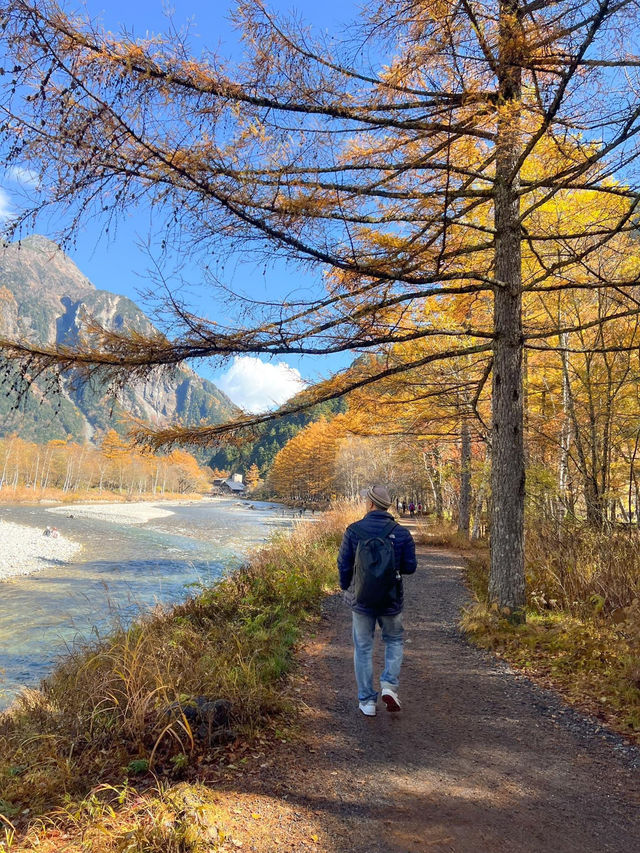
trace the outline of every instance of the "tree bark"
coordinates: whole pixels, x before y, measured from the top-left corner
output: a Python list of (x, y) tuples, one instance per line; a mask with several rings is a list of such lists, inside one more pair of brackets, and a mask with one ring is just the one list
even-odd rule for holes
[[(558, 510), (560, 518), (564, 520), (567, 510), (567, 498), (569, 463), (569, 454), (571, 442), (571, 420), (569, 411), (570, 399), (570, 392), (568, 366), (568, 334), (565, 332), (560, 335), (560, 339), (562, 363), (562, 420), (558, 482), (559, 502)], [(559, 325), (561, 320), (560, 316)]]
[[(478, 540), (480, 536), (482, 525), (482, 510), (485, 499), (487, 489), (488, 481), (487, 473), (484, 469), (486, 469), (486, 459), (485, 462), (479, 487), (476, 494), (473, 517), (473, 525), (471, 535), (472, 542)], [(487, 447), (487, 454), (489, 452)]]
[(521, 243), (519, 180), (515, 172), (521, 145), (519, 128), (520, 122), (521, 74), (517, 53), (519, 41), (519, 0), (504, 0), (500, 3), (499, 112), (497, 128), (494, 204), (495, 238), (495, 275), (499, 283), (494, 289), (494, 344), (492, 414), (491, 564), (488, 599), (517, 622), (524, 618), (525, 592), (524, 567), (524, 516), (525, 478), (523, 422)]
[(444, 516), (444, 507), (442, 485), (442, 481), (441, 464), (439, 448), (436, 446), (433, 451), (433, 476), (435, 499), (435, 510), (437, 518), (441, 520)]
[(444, 507), (442, 489), (442, 481), (440, 467), (440, 455), (437, 445), (430, 455), (423, 451), (423, 457), (424, 467), (428, 478), (432, 493), (434, 504), (434, 513), (440, 521), (443, 517), (443, 513)]
[(470, 531), (471, 487), (471, 437), (469, 425), (465, 416), (462, 421), (461, 430), (461, 455), (460, 488), (458, 520), (458, 532), (468, 540)]
[(596, 476), (587, 474), (584, 478), (584, 493), (587, 523), (591, 526), (597, 529), (601, 529), (604, 525), (605, 518), (606, 517), (604, 496), (600, 493)]

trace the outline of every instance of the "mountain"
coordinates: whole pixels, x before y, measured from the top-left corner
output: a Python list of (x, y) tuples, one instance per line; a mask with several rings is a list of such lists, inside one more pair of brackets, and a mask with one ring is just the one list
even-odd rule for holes
[[(40, 442), (72, 436), (76, 440), (92, 439), (94, 435), (112, 427), (122, 433), (126, 428), (120, 420), (125, 412), (157, 425), (179, 422), (194, 424), (203, 421), (218, 423), (228, 419), (239, 411), (232, 401), (211, 382), (200, 377), (187, 366), (179, 366), (172, 373), (129, 385), (115, 402), (104, 386), (85, 384), (76, 387), (68, 379), (63, 381), (62, 395), (51, 393), (43, 381), (35, 381), (17, 409), (15, 397), (9, 391), (16, 369), (9, 366), (9, 379), (0, 390), (0, 435), (17, 432), (23, 439)], [(97, 289), (55, 243), (41, 236), (34, 235), (0, 249), (0, 335), (45, 344), (72, 344), (77, 338), (84, 317), (89, 315), (106, 327), (114, 329), (126, 328), (144, 333), (154, 331), (153, 324), (132, 300), (111, 292)]]

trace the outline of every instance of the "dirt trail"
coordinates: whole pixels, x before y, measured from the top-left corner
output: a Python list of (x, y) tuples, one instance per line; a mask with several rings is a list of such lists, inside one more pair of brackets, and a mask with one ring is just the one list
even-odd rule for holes
[[(304, 704), (301, 742), (283, 744), (265, 765), (234, 788), (236, 847), (258, 851), (322, 851), (326, 853), (414, 853), (426, 851), (465, 853), (539, 851), (558, 853), (630, 853), (640, 849), (640, 752), (598, 731), (598, 725), (565, 708), (555, 695), (534, 686), (488, 655), (465, 644), (457, 629), (460, 610), (468, 598), (461, 579), (461, 561), (442, 551), (421, 551), (418, 573), (406, 581), (407, 640), (401, 685), (402, 713), (389, 715), (380, 702), (377, 718), (366, 718), (358, 712), (351, 663), (350, 615), (337, 596), (329, 600), (319, 633), (303, 648), (300, 687)], [(381, 650), (378, 644), (376, 672), (380, 672)]]

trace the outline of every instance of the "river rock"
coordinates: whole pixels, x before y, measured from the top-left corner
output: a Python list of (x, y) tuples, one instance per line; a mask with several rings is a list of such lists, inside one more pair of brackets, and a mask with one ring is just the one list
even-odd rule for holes
[(224, 699), (212, 700), (204, 696), (197, 696), (182, 702), (177, 701), (168, 706), (165, 713), (176, 718), (182, 715), (186, 719), (193, 733), (197, 738), (210, 744), (226, 742), (235, 738), (235, 733), (230, 727), (232, 708), (232, 703)]

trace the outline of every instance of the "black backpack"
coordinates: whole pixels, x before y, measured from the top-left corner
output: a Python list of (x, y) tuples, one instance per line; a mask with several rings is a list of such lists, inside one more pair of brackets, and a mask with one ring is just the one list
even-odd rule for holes
[[(400, 576), (396, 569), (393, 541), (388, 538), (398, 523), (391, 520), (377, 535), (369, 538), (359, 538), (356, 550), (354, 564), (354, 595), (355, 603), (372, 609), (383, 608), (392, 603), (393, 594)], [(355, 527), (356, 534), (360, 537), (357, 527)]]

